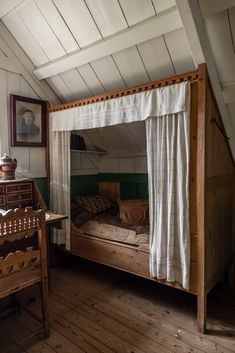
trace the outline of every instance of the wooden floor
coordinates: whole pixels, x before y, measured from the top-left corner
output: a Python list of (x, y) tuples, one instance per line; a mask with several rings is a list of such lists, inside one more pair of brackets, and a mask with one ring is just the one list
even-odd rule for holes
[[(226, 293), (219, 288), (209, 296), (209, 333), (204, 336), (199, 334), (196, 329), (196, 302), (195, 297), (186, 293), (108, 268), (77, 259), (73, 259), (65, 265), (50, 270), (50, 303), (51, 335), (47, 340), (34, 339), (23, 343), (17, 348), (11, 348), (12, 343), (18, 342), (38, 328), (38, 323), (28, 314), (23, 311), (21, 314), (11, 314), (0, 320), (0, 353), (9, 347), (8, 352), (49, 353), (77, 353), (81, 352), (94, 353), (153, 353), (214, 353), (226, 353), (235, 352), (235, 299), (232, 293)], [(38, 311), (40, 303), (38, 299), (34, 300), (37, 288), (32, 292), (25, 292), (22, 297), (31, 310)]]

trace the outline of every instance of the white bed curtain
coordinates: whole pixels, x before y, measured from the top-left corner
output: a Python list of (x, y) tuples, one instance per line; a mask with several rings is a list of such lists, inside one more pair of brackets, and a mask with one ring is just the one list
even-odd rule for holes
[[(50, 159), (51, 169), (50, 180), (50, 207), (53, 211), (61, 214), (70, 215), (70, 131), (51, 131), (50, 136), (50, 153), (51, 157)], [(52, 238), (52, 242), (59, 245), (66, 244), (66, 249), (70, 250), (70, 223), (69, 219), (64, 221), (62, 229), (53, 229)]]
[[(51, 164), (52, 174), (51, 191), (52, 209), (70, 215), (69, 209), (70, 195), (70, 175), (69, 132), (73, 130), (81, 130), (108, 126), (137, 121), (146, 121), (148, 169), (149, 185), (150, 219), (150, 266), (151, 276), (179, 282), (188, 290), (189, 284), (189, 267), (190, 257), (189, 234), (189, 216), (188, 212), (189, 206), (189, 169), (189, 137), (190, 83), (185, 82), (106, 101), (56, 112), (50, 114), (51, 128), (51, 143), (54, 147), (51, 156)], [(66, 248), (70, 249), (69, 235), (71, 230), (67, 229)], [(55, 240), (65, 242), (64, 231)], [(59, 172), (61, 167), (64, 172)]]
[(148, 167), (149, 202), (150, 210), (150, 275), (159, 279), (166, 279), (171, 282), (176, 281), (182, 284), (185, 289), (189, 289), (190, 255), (190, 238), (189, 215), (189, 146), (189, 124), (190, 120), (188, 111), (171, 114), (158, 117), (151, 117), (146, 120), (147, 151)]

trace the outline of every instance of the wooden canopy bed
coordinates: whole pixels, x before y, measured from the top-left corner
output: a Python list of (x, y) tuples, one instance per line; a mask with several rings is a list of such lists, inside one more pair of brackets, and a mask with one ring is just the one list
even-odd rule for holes
[[(50, 108), (50, 113), (112, 99), (185, 81), (190, 81), (191, 93), (190, 136), (190, 180), (189, 184), (190, 202), (189, 220), (190, 224), (190, 242), (191, 246), (190, 269), (190, 284), (189, 291), (197, 296), (198, 307), (197, 314), (198, 330), (205, 333), (206, 325), (206, 299), (208, 293), (218, 281), (229, 269), (233, 262), (233, 240), (232, 229), (233, 213), (232, 209), (233, 199), (233, 187), (234, 163), (222, 122), (210, 85), (205, 63), (195, 71), (128, 89), (112, 92), (94, 97), (60, 105)], [(181, 285), (176, 282), (169, 282), (150, 277), (149, 266), (149, 249), (145, 246), (137, 246), (91, 236), (83, 233), (71, 225), (71, 253), (75, 255), (113, 267), (178, 288), (183, 289)], [(108, 196), (115, 194), (115, 186), (107, 183), (101, 187), (102, 193)]]

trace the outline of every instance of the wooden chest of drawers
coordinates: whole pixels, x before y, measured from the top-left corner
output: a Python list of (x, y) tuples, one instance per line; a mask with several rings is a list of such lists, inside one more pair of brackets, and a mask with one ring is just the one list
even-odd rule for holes
[(21, 180), (7, 181), (0, 181), (0, 208), (5, 210), (12, 209), (20, 207), (34, 206), (33, 188), (34, 182), (33, 180), (25, 179), (27, 180), (22, 179)]

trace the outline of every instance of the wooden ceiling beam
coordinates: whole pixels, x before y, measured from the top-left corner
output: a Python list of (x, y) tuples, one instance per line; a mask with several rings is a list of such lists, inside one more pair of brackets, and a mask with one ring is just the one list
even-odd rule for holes
[(152, 17), (115, 34), (77, 51), (63, 57), (50, 62), (39, 67), (34, 70), (34, 73), (37, 78), (41, 80), (61, 73), (99, 59), (117, 52), (121, 51), (130, 47), (147, 41), (154, 38), (182, 27), (182, 23), (177, 8), (174, 7), (169, 10), (165, 11), (157, 16)]
[[(233, 123), (227, 107), (224, 101), (224, 97), (221, 86), (220, 80), (218, 74), (214, 57), (211, 48), (205, 24), (198, 2), (194, 0), (176, 0), (177, 5), (184, 27), (186, 34), (194, 59), (195, 63), (197, 66), (202, 63), (203, 58), (206, 63), (213, 91), (223, 122), (226, 132), (227, 136), (231, 138), (229, 141), (234, 158), (235, 156), (235, 133)], [(200, 49), (200, 53), (196, 52)]]
[(200, 0), (199, 3), (202, 14), (204, 18), (214, 15), (218, 13), (226, 10), (234, 6), (235, 6), (235, 0), (212, 0), (214, 1), (208, 0)]

